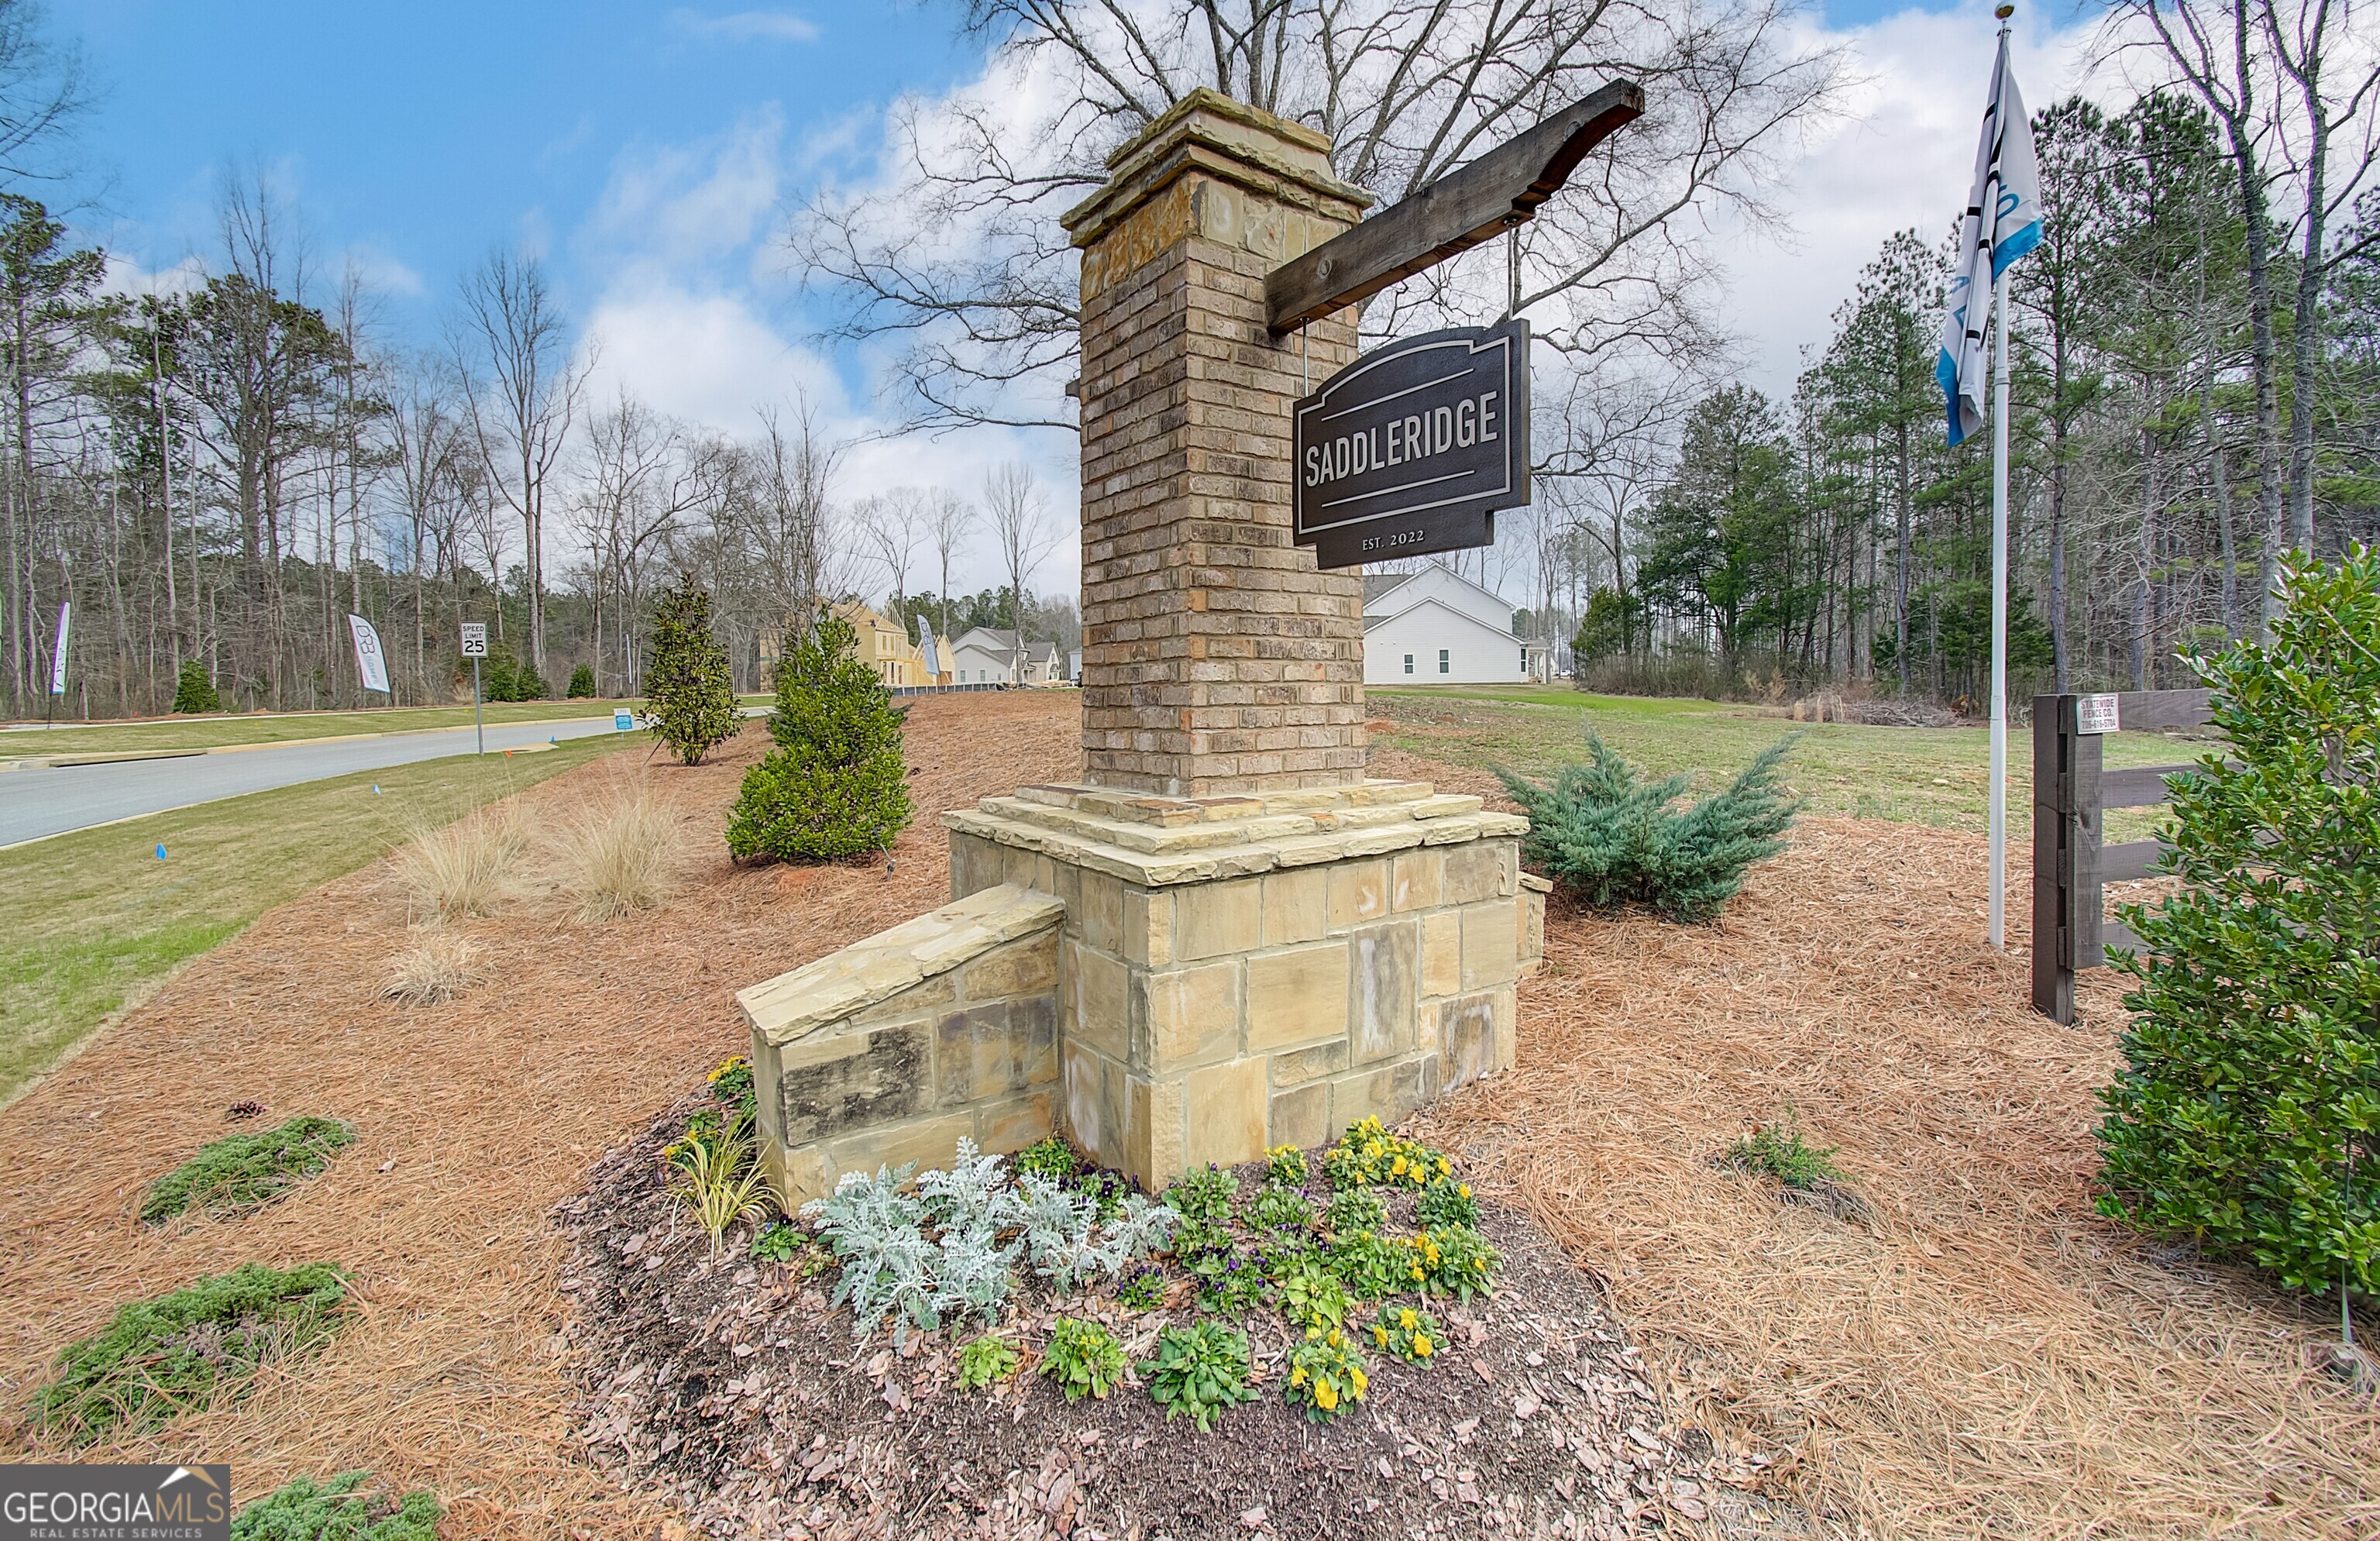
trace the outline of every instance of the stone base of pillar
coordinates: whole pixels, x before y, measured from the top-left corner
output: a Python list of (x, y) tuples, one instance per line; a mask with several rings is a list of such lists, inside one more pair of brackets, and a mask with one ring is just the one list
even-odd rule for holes
[(1318, 1146), (1366, 1114), (1392, 1122), (1436, 1095), (1512, 1064), (1517, 983), (1542, 953), (1544, 885), (1519, 871), (1518, 841), (1527, 822), (1416, 782), (1369, 781), (1341, 788), (1186, 800), (1077, 784), (1034, 786), (948, 814), (953, 899), (1002, 887), (1053, 895), (1065, 904), (1057, 941), (1058, 1122), (1083, 1148), (1155, 1191), (1189, 1168), (1249, 1160), (1275, 1145)]

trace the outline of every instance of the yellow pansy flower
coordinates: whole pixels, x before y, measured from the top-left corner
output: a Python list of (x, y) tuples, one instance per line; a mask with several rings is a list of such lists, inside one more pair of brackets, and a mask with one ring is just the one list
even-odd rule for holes
[(1290, 1379), (1293, 1386), (1303, 1385), (1306, 1377), (1306, 1372), (1303, 1366), (1293, 1366)]
[(1426, 1359), (1433, 1353), (1433, 1346), (1429, 1338), (1425, 1334), (1417, 1334), (1413, 1341), (1413, 1353), (1417, 1357)]
[(1461, 1196), (1466, 1199), (1472, 1197), (1472, 1190), (1470, 1184), (1464, 1183), (1458, 1186), (1458, 1191)]
[(1403, 1329), (1412, 1330), (1417, 1327), (1417, 1313), (1411, 1308), (1405, 1308), (1401, 1311), (1399, 1324)]
[(1317, 1383), (1315, 1397), (1316, 1404), (1327, 1413), (1336, 1408), (1339, 1399), (1336, 1389), (1329, 1380), (1323, 1380)]
[(1368, 1382), (1366, 1373), (1359, 1367), (1351, 1367), (1350, 1374), (1354, 1396), (1359, 1400), (1363, 1397), (1367, 1389)]
[(1386, 1347), (1389, 1341), (1389, 1333), (1387, 1328), (1376, 1325), (1373, 1329), (1377, 1346)]

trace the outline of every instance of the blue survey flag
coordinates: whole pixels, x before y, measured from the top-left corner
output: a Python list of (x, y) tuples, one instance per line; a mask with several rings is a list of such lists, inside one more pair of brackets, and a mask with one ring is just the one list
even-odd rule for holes
[(1936, 371), (1946, 400), (1949, 443), (1955, 446), (1984, 424), (1987, 355), (1985, 336), (1994, 285), (2000, 273), (2039, 244), (2043, 229), (2037, 161), (2029, 117), (2011, 71), (2007, 33), (2001, 32), (1954, 269), (1947, 294), (1947, 311)]

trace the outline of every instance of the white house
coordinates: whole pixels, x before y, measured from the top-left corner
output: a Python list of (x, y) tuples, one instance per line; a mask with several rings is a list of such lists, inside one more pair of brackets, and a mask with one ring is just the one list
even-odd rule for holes
[(1016, 683), (1033, 686), (1057, 682), (1060, 658), (1054, 642), (1026, 642), (1021, 668), (1017, 666), (1017, 634), (1009, 630), (976, 627), (948, 643), (952, 684), (965, 685)]
[(1513, 635), (1512, 607), (1499, 595), (1433, 563), (1412, 574), (1368, 574), (1364, 577), (1366, 682), (1367, 686), (1524, 683), (1535, 678), (1543, 645)]

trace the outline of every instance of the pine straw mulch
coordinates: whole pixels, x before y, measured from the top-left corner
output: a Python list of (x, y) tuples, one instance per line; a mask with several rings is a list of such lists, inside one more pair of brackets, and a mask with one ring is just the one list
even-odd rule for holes
[[(2245, 1270), (2131, 1233), (2094, 1213), (2095, 1091), (2114, 1075), (2121, 982), (2103, 970), (2082, 977), (2080, 1026), (2060, 1027), (2029, 1010), (2027, 907), (2019, 870), (2004, 956), (1983, 945), (1985, 844), (1973, 836), (1879, 821), (1811, 818), (1712, 928), (1554, 910), (1545, 973), (1524, 987), (1517, 1070), (1429, 1110), (1417, 1131), (1435, 1144), (1483, 1147), (1478, 1165), (1603, 1280), (1618, 1316), (1652, 1363), (1674, 1417), (1692, 1419), (1740, 1452), (1772, 1454), (1772, 1488), (1833, 1528), (1878, 1535), (2373, 1535), (2380, 1525), (2380, 1416), (2309, 1363), (2314, 1345), (2338, 1337), (2336, 1309), (2283, 1296)], [(1712, 1162), (1748, 1125), (1791, 1110), (1813, 1143), (1830, 1145), (1870, 1218), (1848, 1224)], [(1380, 768), (1494, 796), (1487, 777), (1392, 752)]]
[[(380, 998), (393, 956), (406, 945), (404, 909), (381, 863), (276, 910), (191, 965), (0, 1117), (0, 1444), (9, 1459), (67, 1459), (69, 1453), (18, 1427), (26, 1402), (66, 1342), (99, 1328), (120, 1304), (246, 1263), (335, 1259), (358, 1270), (360, 1301), (350, 1325), (321, 1357), (259, 1376), (253, 1394), (179, 1419), (161, 1435), (93, 1447), (72, 1457), (89, 1461), (228, 1461), (242, 1500), (295, 1475), (369, 1467), (394, 1488), (434, 1487), (448, 1505), (443, 1535), (656, 1535), (669, 1507), (621, 1490), (574, 1454), (559, 1329), (567, 1306), (554, 1288), (570, 1244), (552, 1215), (612, 1146), (634, 1139), (659, 1109), (743, 1041), (731, 992), (947, 900), (946, 836), (934, 815), (1026, 782), (1066, 778), (1080, 764), (1075, 697), (1065, 693), (985, 693), (924, 700), (908, 720), (918, 819), (885, 866), (733, 868), (717, 837), (743, 771), (767, 743), (756, 726), (691, 770), (628, 750), (546, 782), (519, 799), (536, 822), (565, 815), (615, 777), (639, 773), (681, 813), (704, 858), (681, 894), (659, 912), (595, 928), (568, 925), (550, 903), (466, 924), (488, 981), (447, 1005), (408, 1008)], [(143, 1186), (225, 1130), (227, 1107), (259, 1101), (276, 1118), (318, 1112), (355, 1122), (358, 1140), (289, 1199), (247, 1219), (148, 1229), (132, 1218)]]
[[(848, 1310), (828, 1308), (832, 1275), (749, 1260), (741, 1226), (720, 1263), (663, 1181), (662, 1147), (685, 1128), (685, 1109), (656, 1120), (638, 1143), (609, 1158), (564, 1217), (580, 1243), (564, 1286), (579, 1304), (570, 1331), (589, 1385), (584, 1438), (598, 1460), (627, 1482), (674, 1492), (705, 1535), (830, 1538), (1077, 1537), (1079, 1541), (1183, 1541), (1257, 1535), (1355, 1541), (1402, 1536), (1609, 1537), (1655, 1533), (1663, 1515), (1760, 1508), (1711, 1480), (1706, 1438), (1665, 1431), (1656, 1394), (1585, 1278), (1526, 1216), (1486, 1206), (1481, 1227), (1506, 1257), (1493, 1297), (1432, 1306), (1455, 1340), (1425, 1367), (1372, 1353), (1369, 1394), (1326, 1425), (1311, 1424), (1281, 1396), (1290, 1329), (1267, 1307), (1242, 1318), (1255, 1352), (1257, 1400), (1223, 1412), (1211, 1433), (1167, 1419), (1136, 1377), (1072, 1404), (1038, 1370), (1037, 1348), (1060, 1313), (1105, 1322), (1136, 1365), (1164, 1327), (1197, 1319), (1191, 1280), (1176, 1273), (1165, 1307), (1132, 1312), (1103, 1291), (1056, 1300), (1042, 1287), (1021, 1292), (999, 1325), (1026, 1359), (1009, 1381), (972, 1392), (957, 1386), (957, 1347), (982, 1329), (970, 1323), (897, 1340), (881, 1328), (856, 1344)], [(1412, 1197), (1392, 1198), (1391, 1230), (1412, 1229)], [(1241, 1170), (1243, 1202), (1261, 1184), (1261, 1162)]]

